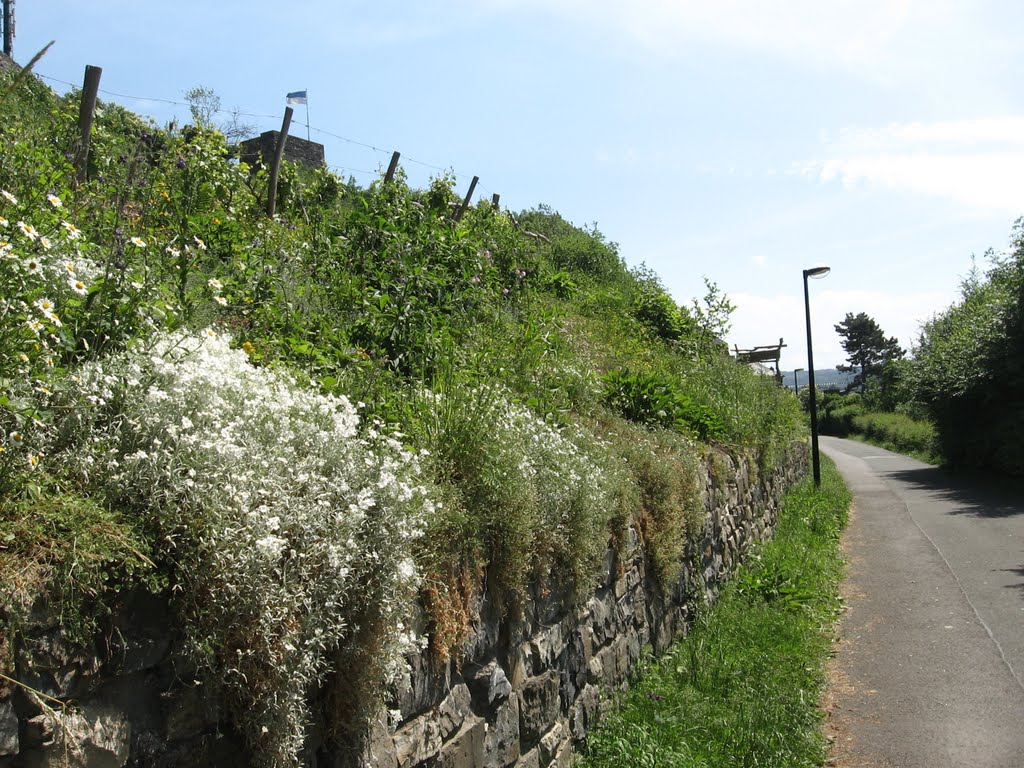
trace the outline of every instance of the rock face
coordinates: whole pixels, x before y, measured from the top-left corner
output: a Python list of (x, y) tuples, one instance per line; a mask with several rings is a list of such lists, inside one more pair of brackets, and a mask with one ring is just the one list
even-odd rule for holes
[[(620, 551), (609, 550), (592, 596), (582, 606), (560, 592), (557, 572), (538, 585), (519, 620), (497, 618), (484, 598), (465, 657), (442, 663), (427, 652), (409, 659), (410, 685), (392, 695), (390, 724), (382, 713), (356, 756), (326, 753), (322, 747), (307, 762), (317, 768), (538, 768), (569, 765), (573, 749), (602, 714), (602, 693), (625, 689), (632, 669), (648, 648), (660, 655), (688, 626), (697, 605), (714, 598), (751, 543), (771, 536), (783, 492), (807, 472), (805, 446), (795, 445), (771, 476), (764, 476), (750, 460), (720, 454), (702, 470), (706, 522), (677, 583), (668, 589), (658, 583), (635, 530)], [(0, 688), (0, 768), (70, 765), (97, 768), (249, 765), (244, 746), (188, 672), (188, 664), (174, 651), (181, 646), (165, 607), (152, 597), (129, 597), (105, 650), (90, 656), (71, 651), (61, 642), (59, 628), (41, 623), (15, 651), (14, 677), (37, 692), (75, 703), (65, 711), (33, 692), (13, 685)]]

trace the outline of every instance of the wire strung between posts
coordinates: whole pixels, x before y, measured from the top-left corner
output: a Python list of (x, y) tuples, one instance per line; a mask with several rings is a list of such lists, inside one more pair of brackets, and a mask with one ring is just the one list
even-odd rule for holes
[[(334, 133), (325, 129), (318, 128), (307, 123), (296, 121), (297, 125), (302, 125), (309, 130), (358, 146), (366, 148), (379, 153), (390, 154), (391, 151)], [(143, 102), (147, 101), (186, 107), (192, 106), (186, 102), (154, 97), (139, 96), (120, 93), (99, 88), (99, 93), (124, 99), (130, 99)], [(473, 177), (458, 172), (451, 168), (442, 167), (406, 156), (402, 156), (406, 162), (416, 164), (443, 173), (450, 171), (459, 179), (468, 179)], [(272, 120), (277, 120), (279, 116), (245, 112), (221, 108), (213, 111), (218, 114), (231, 115)], [(38, 76), (46, 80), (73, 88), (80, 87), (73, 83), (36, 72)], [(354, 172), (375, 176), (375, 172), (348, 169)], [(487, 189), (480, 183), (480, 187), (489, 193)]]

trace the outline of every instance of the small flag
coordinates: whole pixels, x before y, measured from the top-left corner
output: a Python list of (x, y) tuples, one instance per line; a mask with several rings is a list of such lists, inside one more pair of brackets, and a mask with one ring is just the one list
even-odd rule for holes
[(306, 104), (308, 103), (306, 90), (305, 90), (288, 93), (286, 99), (286, 104)]

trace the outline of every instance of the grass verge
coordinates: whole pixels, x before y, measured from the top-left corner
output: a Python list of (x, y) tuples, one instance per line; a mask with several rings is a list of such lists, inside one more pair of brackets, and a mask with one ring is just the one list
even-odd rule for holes
[(775, 538), (756, 551), (722, 593), (719, 601), (667, 655), (649, 664), (616, 710), (592, 733), (577, 765), (581, 768), (632, 767), (647, 768), (737, 766), (793, 768), (821, 765), (827, 756), (818, 703), (825, 681), (825, 663), (830, 654), (833, 626), (842, 606), (837, 589), (842, 576), (839, 539), (851, 498), (832, 462), (823, 457), (821, 489), (806, 481), (794, 487), (785, 498)]

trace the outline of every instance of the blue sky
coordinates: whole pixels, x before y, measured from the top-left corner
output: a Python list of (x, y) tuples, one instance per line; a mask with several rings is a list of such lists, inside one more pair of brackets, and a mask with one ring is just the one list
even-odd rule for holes
[(108, 0), (19, 0), (14, 57), (23, 62), (52, 39), (57, 42), (35, 69), (60, 90), (81, 82), (85, 64), (102, 66), (101, 96), (164, 123), (189, 116), (182, 95), (195, 85), (213, 88), (227, 109), (238, 108), (259, 131), (280, 127), (286, 92), (307, 89), (312, 139), (324, 142), (329, 165), (367, 185), (399, 149), (411, 184), (421, 186), (442, 169), (454, 170), (460, 191), (478, 174), (480, 195), (500, 194), (502, 204), (516, 211), (545, 203), (578, 225), (596, 223), (631, 266), (643, 263), (655, 270), (680, 304), (704, 294), (703, 276), (715, 281), (738, 306), (728, 341), (743, 348), (786, 340), (782, 368), (807, 367), (801, 269), (827, 263), (833, 273), (810, 286), (816, 367), (833, 366), (846, 358), (832, 327), (848, 313), (866, 312), (909, 348), (922, 321), (951, 304), (975, 254), (1007, 248), (1015, 219), (1024, 213), (1024, 42), (1024, 4), (1010, 0), (700, 0), (422, 0), (247, 2)]

